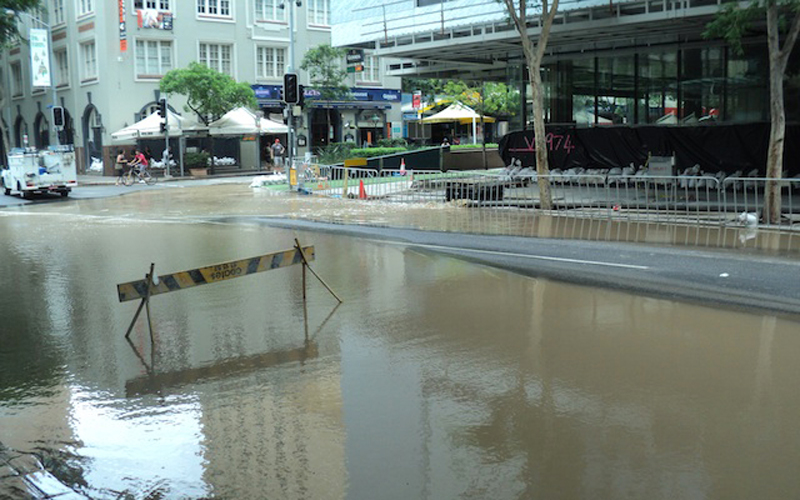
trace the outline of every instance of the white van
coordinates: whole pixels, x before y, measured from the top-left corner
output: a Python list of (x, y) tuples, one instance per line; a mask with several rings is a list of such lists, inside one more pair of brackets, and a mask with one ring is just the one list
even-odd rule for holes
[(35, 193), (58, 193), (66, 198), (73, 187), (77, 186), (77, 174), (75, 162), (75, 154), (71, 145), (52, 146), (46, 150), (38, 151), (32, 148), (15, 148), (8, 154), (8, 166), (2, 170), (2, 187), (6, 196), (15, 191), (25, 198), (29, 198)]

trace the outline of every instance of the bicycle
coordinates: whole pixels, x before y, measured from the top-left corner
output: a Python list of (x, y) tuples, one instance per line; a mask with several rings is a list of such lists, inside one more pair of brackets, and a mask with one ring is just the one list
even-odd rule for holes
[(152, 185), (157, 182), (157, 178), (150, 173), (148, 169), (136, 166), (129, 169), (123, 176), (123, 184), (126, 186), (131, 186), (137, 179), (144, 182), (148, 185)]

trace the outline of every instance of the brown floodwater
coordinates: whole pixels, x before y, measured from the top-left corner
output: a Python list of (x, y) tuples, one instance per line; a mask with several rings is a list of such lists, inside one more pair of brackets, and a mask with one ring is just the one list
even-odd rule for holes
[[(48, 204), (0, 212), (0, 444), (44, 457), (59, 479), (93, 498), (312, 498), (351, 499), (542, 498), (790, 498), (800, 491), (800, 461), (799, 324), (791, 318), (737, 312), (531, 278), (409, 248), (337, 235), (271, 228), (255, 223), (207, 222), (204, 218), (237, 215), (284, 216), (438, 229), (535, 235), (542, 222), (447, 207), (363, 206), (357, 203), (254, 192), (242, 185), (217, 188), (167, 189), (110, 199)], [(150, 302), (155, 344), (141, 318), (126, 342), (124, 335), (138, 304), (117, 302), (116, 284), (142, 277), (152, 263), (161, 274), (292, 248), (295, 238), (316, 248), (312, 266), (344, 301), (341, 305), (310, 275), (304, 311), (301, 268), (296, 266), (157, 296)], [(697, 238), (687, 230), (647, 227), (670, 245)], [(730, 236), (701, 237), (701, 246), (735, 246), (739, 238), (732, 228)], [(551, 224), (582, 238), (597, 230), (555, 219)], [(792, 251), (771, 242), (770, 251)]]

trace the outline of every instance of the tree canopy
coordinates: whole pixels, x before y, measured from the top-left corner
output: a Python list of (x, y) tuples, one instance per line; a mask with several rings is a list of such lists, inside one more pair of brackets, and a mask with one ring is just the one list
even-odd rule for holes
[(510, 88), (503, 83), (495, 82), (487, 82), (481, 85), (471, 86), (462, 81), (446, 81), (443, 86), (442, 94), (449, 97), (455, 101), (463, 103), (480, 113), (495, 116), (512, 116), (516, 114), (520, 104), (520, 96), (519, 91)]
[(254, 92), (248, 83), (237, 82), (231, 77), (197, 62), (191, 62), (187, 68), (170, 70), (161, 80), (159, 86), (160, 90), (168, 94), (177, 94), (187, 96), (186, 109), (194, 112), (203, 123), (207, 125), (212, 121), (232, 109), (241, 106), (258, 107)]
[(4, 45), (12, 39), (17, 33), (17, 17), (5, 14), (9, 9), (18, 12), (28, 12), (40, 6), (40, 0), (0, 0), (0, 46)]
[(301, 63), (300, 68), (308, 72), (311, 83), (320, 94), (321, 100), (328, 100), (341, 99), (348, 94), (350, 88), (346, 85), (347, 71), (343, 69), (341, 63), (346, 53), (346, 49), (335, 48), (328, 44), (322, 44), (307, 51)]

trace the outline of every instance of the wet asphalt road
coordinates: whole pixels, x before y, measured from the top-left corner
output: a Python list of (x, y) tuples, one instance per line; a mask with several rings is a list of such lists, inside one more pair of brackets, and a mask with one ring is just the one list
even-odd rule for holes
[[(437, 252), (535, 277), (541, 277), (583, 285), (602, 286), (658, 297), (748, 309), (766, 310), (784, 314), (800, 315), (800, 261), (763, 254), (756, 251), (745, 252), (720, 249), (709, 250), (672, 246), (663, 247), (642, 244), (466, 234), (361, 225), (346, 225), (290, 219), (260, 218), (259, 222), (273, 226), (332, 232), (397, 244), (413, 246), (423, 251)], [(174, 180), (153, 185), (115, 186), (113, 180), (103, 179), (97, 185), (81, 185), (69, 195), (75, 199), (103, 198), (123, 195), (142, 190), (162, 190), (223, 183), (247, 184), (253, 177), (217, 178)], [(0, 208), (33, 203), (48, 203), (62, 200), (61, 196), (38, 196), (31, 202), (16, 195), (6, 196), (0, 195)], [(219, 220), (210, 214), (207, 220)], [(242, 217), (247, 221), (252, 222), (253, 217)]]
[(350, 226), (283, 219), (265, 219), (265, 223), (274, 226), (320, 231), (329, 231), (396, 244), (413, 246), (421, 250), (449, 254), (478, 263), (497, 267), (533, 277), (541, 277), (583, 285), (601, 286), (658, 297), (739, 308), (765, 310), (795, 315), (800, 313), (800, 261), (725, 250), (710, 251), (676, 247), (661, 247), (639, 244), (465, 234), (364, 226)]

